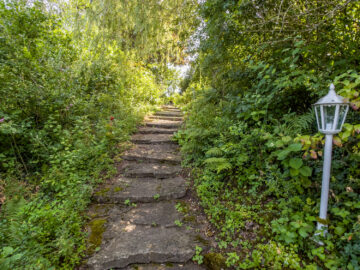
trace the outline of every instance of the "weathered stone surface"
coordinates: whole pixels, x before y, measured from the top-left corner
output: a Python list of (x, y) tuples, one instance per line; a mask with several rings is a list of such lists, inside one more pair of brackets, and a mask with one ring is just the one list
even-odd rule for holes
[(133, 143), (144, 144), (157, 144), (170, 143), (174, 143), (172, 140), (173, 135), (171, 134), (136, 134), (132, 136), (131, 140)]
[(157, 116), (161, 116), (176, 117), (180, 117), (184, 115), (180, 112), (176, 111), (162, 111), (160, 112), (156, 112), (155, 115)]
[(107, 192), (95, 192), (93, 196), (93, 201), (100, 203), (112, 203), (123, 204), (126, 199), (130, 200), (130, 202), (151, 202), (181, 198), (185, 196), (187, 188), (185, 179), (178, 177), (163, 180), (157, 179), (134, 179), (119, 177), (111, 186)]
[(177, 122), (166, 120), (152, 120), (154, 121), (148, 120), (149, 121), (144, 124), (148, 127), (163, 128), (170, 129), (179, 128), (181, 126), (181, 122)]
[[(197, 270), (204, 269), (190, 261), (194, 254), (196, 245), (205, 246), (204, 242), (192, 226), (197, 224), (189, 219), (189, 215), (185, 216), (176, 210), (176, 200), (186, 196), (187, 186), (185, 179), (180, 176), (181, 168), (178, 148), (171, 138), (181, 124), (182, 113), (172, 106), (165, 106), (163, 111), (149, 118), (145, 125), (139, 129), (139, 134), (132, 136), (133, 147), (125, 152), (122, 156), (123, 160), (118, 166), (120, 176), (109, 180), (93, 194), (93, 198), (95, 202), (89, 210), (89, 215), (95, 222), (100, 224), (98, 231), (101, 232), (101, 236), (93, 247), (93, 251), (102, 242), (99, 250), (89, 258), (86, 265), (79, 269), (88, 269), (101, 270), (112, 269), (165, 270), (169, 269), (178, 270)], [(187, 226), (177, 226), (174, 221), (183, 221)]]
[(94, 203), (96, 204), (91, 204), (88, 209), (87, 214), (89, 217), (93, 219), (94, 218), (106, 217), (114, 213), (113, 210), (117, 211), (117, 213), (122, 213), (124, 208), (118, 205), (110, 204), (98, 204)]
[(180, 264), (176, 264), (168, 263), (166, 264), (141, 264), (131, 265), (125, 268), (122, 269), (127, 270), (197, 270), (206, 269), (202, 267), (193, 263)]
[(88, 265), (90, 269), (101, 270), (113, 268), (122, 268), (135, 263), (146, 263), (185, 262), (191, 259), (195, 252), (195, 243), (191, 234), (183, 228), (166, 228), (161, 226), (157, 227), (136, 225), (132, 224), (120, 224), (113, 221), (109, 226), (106, 237), (107, 238), (102, 245), (100, 251), (88, 260)]
[(173, 134), (177, 132), (179, 130), (176, 128), (163, 128), (149, 127), (143, 126), (139, 128), (138, 129), (138, 133), (143, 134)]
[(176, 164), (179, 164), (181, 160), (180, 156), (178, 153), (178, 147), (174, 144), (165, 144), (155, 145), (141, 144), (137, 144), (123, 154), (122, 158), (126, 160), (141, 160), (155, 162), (164, 162)]
[(175, 112), (181, 113), (181, 110), (177, 108), (171, 107), (164, 107), (162, 111), (168, 112), (166, 111)]
[(176, 226), (174, 222), (177, 220), (182, 220), (183, 216), (175, 209), (176, 202), (172, 201), (160, 201), (160, 202), (141, 204), (127, 212), (118, 220), (120, 221), (127, 221), (132, 224), (139, 225), (146, 225), (157, 226), (172, 227)]
[(161, 116), (155, 115), (153, 116), (149, 116), (148, 119), (158, 119), (162, 120), (177, 121), (183, 121), (183, 118), (182, 117), (170, 116)]
[(159, 179), (174, 177), (178, 175), (181, 171), (181, 166), (172, 164), (151, 163), (132, 161), (123, 161), (119, 168), (125, 177), (140, 178), (145, 178), (150, 177), (161, 178)]

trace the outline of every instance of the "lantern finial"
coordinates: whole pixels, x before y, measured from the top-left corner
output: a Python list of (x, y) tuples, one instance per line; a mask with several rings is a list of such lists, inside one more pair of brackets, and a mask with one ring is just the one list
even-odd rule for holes
[(335, 87), (333, 83), (331, 83), (330, 87), (330, 91), (333, 92), (335, 92)]

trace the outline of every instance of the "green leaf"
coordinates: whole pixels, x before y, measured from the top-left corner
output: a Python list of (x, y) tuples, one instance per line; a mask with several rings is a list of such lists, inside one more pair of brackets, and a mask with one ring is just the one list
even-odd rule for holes
[(304, 238), (306, 238), (308, 235), (307, 229), (303, 227), (301, 228), (300, 228), (298, 232), (300, 233), (298, 234)]
[(336, 233), (334, 234), (341, 235), (347, 230), (343, 227), (339, 226), (337, 226), (334, 231)]
[(283, 150), (277, 153), (277, 156), (279, 160), (283, 160), (287, 157), (290, 152), (290, 150), (289, 152), (286, 148), (285, 150)]
[(284, 239), (287, 244), (289, 244), (293, 242), (294, 242), (294, 241), (296, 238), (296, 233), (288, 231), (289, 232), (286, 232)]
[(290, 225), (295, 228), (297, 229), (300, 228), (300, 224), (297, 222), (293, 222), (295, 221), (291, 222), (290, 221)]
[(306, 177), (312, 176), (311, 175), (312, 173), (312, 169), (311, 168), (307, 166), (304, 166), (299, 169), (300, 174)]
[(297, 176), (298, 174), (299, 176), (299, 170), (292, 168), (290, 168), (290, 175), (293, 177)]
[(290, 159), (289, 163), (290, 167), (292, 167), (294, 169), (298, 170), (303, 164), (303, 163), (302, 159), (298, 158), (293, 158), (291, 159)]
[(301, 150), (302, 148), (302, 144), (300, 143), (295, 143), (290, 145), (287, 147), (288, 152), (289, 151), (296, 152)]
[(279, 148), (280, 147), (284, 146), (284, 145), (283, 141), (279, 140), (275, 142), (275, 146)]
[(12, 247), (7, 246), (3, 248), (2, 250), (2, 254), (5, 258), (6, 257), (10, 255), (13, 254), (14, 250)]

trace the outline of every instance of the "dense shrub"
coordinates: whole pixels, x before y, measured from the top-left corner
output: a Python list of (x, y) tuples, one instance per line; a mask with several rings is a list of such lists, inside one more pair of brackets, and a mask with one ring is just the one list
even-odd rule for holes
[[(303, 1), (229, 1), (210, 0), (203, 3), (200, 8), (200, 14), (204, 20), (198, 57), (188, 78), (183, 96), (177, 99), (187, 113), (186, 128), (177, 135), (188, 166), (197, 166), (195, 172), (195, 185), (200, 199), (210, 220), (220, 232), (217, 236), (218, 246), (227, 256), (227, 265), (242, 269), (360, 269), (360, 232), (359, 213), (360, 186), (359, 153), (360, 139), (359, 94), (360, 76), (358, 66), (360, 52), (356, 45), (360, 41), (358, 27), (347, 22), (359, 20), (359, 4), (334, 1), (313, 2)], [(338, 92), (350, 100), (351, 108), (343, 131), (334, 138), (334, 148), (328, 221), (329, 229), (323, 245), (318, 245), (321, 235), (315, 236), (321, 186), (323, 135), (317, 133), (314, 114), (311, 110), (311, 104), (327, 93), (330, 82), (334, 82)]]
[[(45, 3), (33, 1), (0, 1), (0, 191), (1, 212), (0, 229), (0, 269), (74, 269), (85, 254), (85, 234), (83, 230), (85, 218), (82, 213), (88, 204), (95, 184), (114, 173), (112, 156), (120, 150), (118, 145), (126, 140), (144, 115), (162, 102), (162, 96), (168, 83), (174, 76), (160, 57), (154, 62), (143, 48), (131, 47), (119, 45), (119, 40), (111, 37), (111, 30), (97, 18), (92, 18), (93, 7), (80, 1), (64, 1), (65, 8), (51, 1)], [(160, 25), (157, 29), (158, 36), (162, 34)], [(141, 27), (132, 21), (131, 27)], [(135, 14), (127, 13), (128, 18)], [(159, 38), (153, 34), (154, 41)]]

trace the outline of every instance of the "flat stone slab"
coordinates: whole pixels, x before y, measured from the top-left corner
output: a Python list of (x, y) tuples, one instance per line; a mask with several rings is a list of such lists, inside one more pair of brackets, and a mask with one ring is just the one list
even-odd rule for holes
[(182, 117), (170, 116), (164, 116), (152, 115), (154, 116), (149, 116), (148, 119), (158, 119), (162, 120), (177, 121), (183, 121), (183, 118)]
[(164, 111), (168, 110), (181, 111), (180, 109), (173, 106), (162, 106), (162, 110)]
[(172, 201), (160, 201), (160, 202), (141, 204), (127, 212), (118, 220), (120, 221), (126, 221), (136, 225), (164, 226), (165, 227), (175, 227), (175, 220), (183, 220), (183, 215), (178, 212), (175, 207), (176, 202)]
[(172, 140), (173, 135), (171, 134), (136, 134), (132, 136), (131, 140), (133, 143), (144, 144), (157, 144), (170, 143), (174, 143)]
[[(139, 134), (132, 136), (133, 147), (122, 154), (123, 161), (117, 166), (120, 176), (110, 179), (93, 194), (93, 202), (87, 214), (94, 220), (106, 221), (103, 226), (102, 243), (90, 257), (82, 269), (105, 270), (109, 269), (166, 270), (197, 270), (204, 269), (191, 261), (197, 245), (205, 247), (194, 227), (196, 224), (189, 215), (185, 216), (176, 209), (177, 200), (185, 196), (187, 191), (186, 180), (180, 176), (182, 169), (179, 165), (181, 161), (178, 147), (171, 139), (173, 135), (182, 122), (181, 111), (172, 106), (164, 106), (165, 110), (149, 117), (144, 126), (139, 128)], [(178, 221), (186, 224), (179, 227)]]
[(161, 179), (174, 177), (180, 174), (181, 170), (182, 170), (181, 166), (172, 164), (151, 163), (132, 161), (123, 161), (119, 167), (119, 169), (125, 177), (136, 178), (147, 178), (152, 177)]
[(156, 145), (142, 144), (136, 144), (132, 148), (128, 150), (123, 154), (122, 158), (126, 160), (141, 160), (155, 162), (165, 162), (174, 164), (178, 164), (181, 162), (181, 158), (178, 152), (178, 147), (174, 144), (160, 144)]
[(162, 128), (171, 129), (175, 129), (180, 127), (182, 122), (177, 122), (166, 120), (149, 120), (144, 124), (148, 127)]
[(94, 254), (88, 261), (89, 269), (100, 270), (115, 268), (122, 268), (135, 263), (154, 263), (177, 262), (177, 263), (186, 262), (192, 258), (195, 252), (195, 242), (191, 233), (183, 228), (176, 227), (168, 228), (160, 226), (156, 227), (130, 224), (120, 224), (117, 222), (111, 222), (108, 226), (107, 230), (104, 234), (104, 241), (100, 248), (100, 251)]
[(137, 179), (125, 178), (121, 177), (117, 179), (109, 186), (103, 188), (93, 194), (93, 202), (102, 203), (124, 204), (125, 200), (128, 200), (133, 203), (143, 202), (145, 203), (165, 200), (178, 199), (184, 197), (187, 191), (187, 187), (185, 179), (179, 176), (174, 178), (166, 179), (162, 180), (158, 179), (146, 179), (141, 178)]
[(176, 128), (165, 128), (149, 127), (143, 126), (139, 128), (138, 129), (138, 133), (143, 134), (173, 134), (177, 132), (179, 130)]
[(161, 112), (157, 112), (153, 115), (160, 116), (176, 117), (180, 117), (184, 115), (179, 111), (159, 111)]
[(164, 264), (141, 264), (131, 265), (123, 269), (126, 270), (201, 270), (206, 269), (194, 263), (190, 262), (189, 263), (181, 264), (174, 264), (170, 263)]
[(115, 204), (99, 204), (93, 203), (95, 204), (91, 204), (88, 209), (87, 214), (91, 219), (107, 217), (115, 215), (116, 216), (117, 216), (125, 212), (126, 210), (126, 208), (124, 206)]

